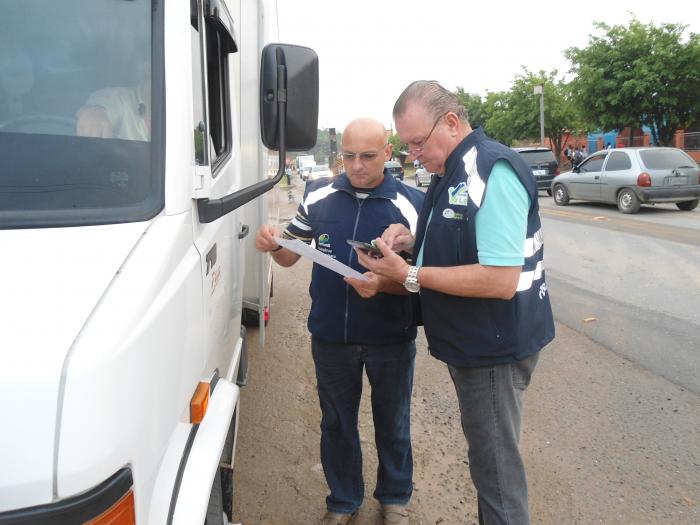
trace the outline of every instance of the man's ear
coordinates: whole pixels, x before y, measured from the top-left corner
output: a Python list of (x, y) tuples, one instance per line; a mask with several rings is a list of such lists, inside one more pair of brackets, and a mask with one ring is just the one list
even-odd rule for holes
[(448, 112), (444, 117), (446, 122), (449, 129), (455, 129), (459, 127), (460, 122), (459, 118), (456, 114), (452, 112)]
[(385, 159), (387, 160), (391, 159), (393, 151), (393, 146), (391, 143), (387, 143), (387, 144), (385, 147)]

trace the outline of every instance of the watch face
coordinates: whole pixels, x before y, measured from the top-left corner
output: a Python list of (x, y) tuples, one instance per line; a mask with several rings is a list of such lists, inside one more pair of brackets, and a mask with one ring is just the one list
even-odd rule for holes
[(419, 283), (415, 282), (405, 282), (404, 285), (405, 289), (409, 291), (410, 292), (415, 293), (419, 292), (420, 288), (420, 287)]

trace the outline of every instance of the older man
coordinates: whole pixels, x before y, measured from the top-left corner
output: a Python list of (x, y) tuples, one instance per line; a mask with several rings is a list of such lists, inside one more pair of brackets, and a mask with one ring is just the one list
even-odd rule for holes
[[(321, 460), (330, 492), (326, 500), (327, 512), (321, 523), (332, 525), (349, 523), (362, 503), (364, 492), (360, 441), (357, 427), (364, 368), (372, 389), (371, 398), (379, 466), (374, 496), (381, 504), (385, 524), (408, 524), (407, 504), (412, 494), (412, 453), (410, 435), (410, 405), (414, 366), (416, 329), (411, 324), (411, 301), (402, 286), (377, 279), (373, 274), (355, 290), (337, 274), (319, 265), (314, 265), (310, 289), (312, 304), (308, 320), (321, 409)], [(392, 148), (386, 141), (384, 125), (372, 119), (356, 119), (345, 128), (342, 139), (343, 156), (346, 173), (333, 178), (308, 182), (296, 216), (284, 232), (284, 236), (315, 243), (316, 249), (362, 271), (348, 240), (370, 241), (381, 234), (388, 224), (398, 223), (414, 233), (424, 194), (384, 174), (384, 162), (391, 158)], [(257, 232), (256, 245), (259, 250), (271, 252), (275, 261), (282, 266), (290, 266), (300, 259), (298, 255), (278, 245), (275, 239), (281, 232), (270, 226), (264, 226)]]
[[(393, 114), (398, 134), (409, 150), (430, 172), (437, 173), (428, 189), (415, 236), (402, 225), (391, 225), (376, 242), (385, 257), (376, 260), (359, 253), (360, 262), (378, 275), (404, 285), (408, 291), (420, 294), (425, 330), (431, 354), (446, 363), (455, 386), (461, 413), (462, 427), (469, 446), (470, 472), (478, 494), (479, 523), (521, 525), (530, 523), (524, 466), (518, 449), (523, 394), (536, 365), (539, 350), (554, 338), (554, 326), (543, 267), (543, 243), (540, 227), (536, 183), (528, 166), (510, 149), (486, 137), (481, 129), (473, 130), (457, 97), (434, 81), (417, 81), (407, 87), (396, 102)], [(407, 264), (395, 251), (412, 248), (416, 256), (415, 266)]]

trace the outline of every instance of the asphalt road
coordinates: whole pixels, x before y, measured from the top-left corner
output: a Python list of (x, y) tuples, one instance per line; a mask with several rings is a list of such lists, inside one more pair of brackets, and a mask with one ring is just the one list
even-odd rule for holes
[(623, 215), (614, 206), (580, 203), (565, 207), (556, 206), (550, 197), (540, 196), (540, 202), (545, 240), (545, 265), (557, 320), (646, 369), (695, 393), (700, 395), (700, 211), (681, 212), (673, 205), (646, 207), (637, 215)]

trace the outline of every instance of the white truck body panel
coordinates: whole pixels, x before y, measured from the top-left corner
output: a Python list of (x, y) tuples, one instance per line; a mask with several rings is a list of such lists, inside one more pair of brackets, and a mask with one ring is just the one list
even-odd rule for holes
[[(164, 167), (163, 208), (148, 220), (112, 224), (0, 229), (0, 244), (5, 255), (0, 260), (0, 401), (7, 426), (0, 434), (0, 524), (4, 512), (53, 503), (86, 494), (125, 467), (132, 472), (136, 524), (202, 523), (213, 478), (222, 456), (232, 463), (234, 444), (228, 452), (224, 444), (235, 438), (240, 389), (235, 384), (245, 343), (241, 329), (244, 290), (247, 304), (257, 305), (260, 315), (269, 305), (271, 258), (254, 250), (254, 233), (272, 212), (266, 194), (209, 223), (199, 220), (196, 197), (221, 198), (270, 176), (278, 162), (261, 143), (259, 103), (261, 49), (277, 36), (275, 0), (218, 0), (233, 20), (238, 51), (228, 56), (231, 144), (215, 166), (197, 164), (196, 80), (192, 77), (202, 56), (192, 55), (199, 33), (191, 24), (189, 0), (171, 0), (158, 4), (163, 13), (164, 136), (162, 158)], [(205, 418), (197, 426), (190, 423), (190, 399), (201, 381), (215, 383)], [(12, 130), (3, 127), (4, 93), (0, 91), (0, 141)], [(112, 9), (127, 11), (140, 2), (106, 3)], [(91, 9), (99, 9), (100, 2), (85, 0)], [(19, 19), (19, 11), (8, 11)]]
[(0, 451), (4, 460), (0, 472), (0, 510), (51, 501), (55, 429), (60, 380), (66, 356), (75, 338), (146, 228), (142, 222), (118, 225), (93, 226), (80, 229), (72, 228), (0, 231), (0, 242), (6, 255), (0, 259), (3, 299), (0, 303), (0, 317), (2, 324), (3, 351), (0, 355), (0, 396), (6, 420), (13, 430), (0, 432)]

